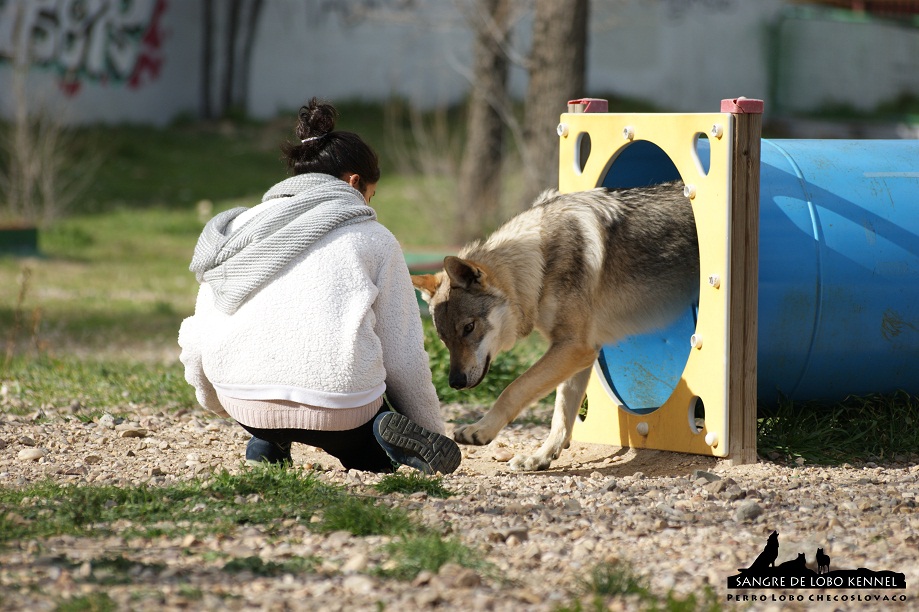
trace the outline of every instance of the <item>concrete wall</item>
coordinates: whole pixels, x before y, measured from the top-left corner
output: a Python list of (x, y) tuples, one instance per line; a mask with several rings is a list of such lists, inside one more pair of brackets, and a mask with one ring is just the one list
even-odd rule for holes
[[(200, 70), (198, 37), (200, 8), (197, 1), (132, 0), (123, 11), (121, 0), (91, 0), (85, 3), (91, 8), (87, 15), (73, 15), (74, 3), (62, 0), (8, 0), (0, 3), (0, 114), (5, 117), (12, 116), (15, 94), (13, 80), (13, 57), (23, 57), (27, 48), (34, 64), (28, 74), (28, 106), (32, 109), (41, 107), (58, 114), (68, 122), (139, 122), (163, 124), (179, 114), (197, 111)], [(31, 35), (27, 40), (13, 41), (13, 27), (17, 10), (21, 6)]]
[[(867, 110), (906, 91), (919, 96), (919, 29), (879, 24), (843, 24), (821, 21), (786, 20), (775, 39), (769, 33), (788, 6), (781, 0), (593, 0), (588, 55), (588, 94), (615, 94), (657, 101), (661, 107), (678, 111), (714, 111), (722, 98), (743, 96), (767, 99), (767, 115), (774, 106), (801, 111), (835, 101)], [(84, 0), (92, 14), (73, 15), (74, 0), (0, 0), (0, 114), (9, 118), (13, 110), (12, 63), (16, 48), (12, 39), (13, 16), (20, 5), (26, 7), (34, 65), (29, 74), (30, 107), (51, 106), (74, 122), (145, 122), (163, 125), (181, 114), (196, 115), (201, 109), (201, 0)], [(267, 0), (257, 33), (248, 99), (251, 115), (264, 118), (294, 109), (312, 94), (332, 99), (361, 98), (380, 101), (396, 94), (424, 107), (461, 100), (468, 90), (472, 39), (454, 0), (421, 0), (413, 11), (379, 11), (355, 20), (346, 18), (347, 3), (330, 0)], [(524, 58), (529, 46), (530, 18), (524, 17), (515, 31), (514, 51)], [(526, 92), (526, 73), (518, 66), (512, 70), (512, 93), (520, 99)], [(776, 100), (770, 100), (770, 69), (782, 77)]]
[(790, 112), (846, 105), (857, 110), (871, 110), (906, 93), (919, 97), (919, 26), (877, 21), (869, 24), (855, 17), (848, 19), (830, 18), (831, 13), (801, 10), (790, 12), (776, 24), (774, 54), (776, 74), (773, 104)]

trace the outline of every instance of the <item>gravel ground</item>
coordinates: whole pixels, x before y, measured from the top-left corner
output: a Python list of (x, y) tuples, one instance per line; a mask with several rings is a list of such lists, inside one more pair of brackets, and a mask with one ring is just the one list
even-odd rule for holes
[[(259, 526), (243, 526), (235, 535), (199, 541), (192, 536), (144, 541), (64, 537), (18, 542), (0, 551), (0, 606), (17, 610), (50, 610), (63, 599), (102, 589), (124, 610), (223, 609), (300, 610), (553, 610), (574, 604), (580, 583), (598, 563), (620, 561), (648, 580), (654, 593), (701, 594), (711, 584), (725, 609), (784, 610), (916, 610), (919, 581), (919, 456), (899, 457), (896, 461), (831, 467), (781, 465), (769, 462), (740, 466), (712, 458), (574, 442), (548, 472), (510, 473), (506, 463), (514, 453), (536, 448), (549, 428), (526, 423), (509, 427), (489, 447), (463, 447), (464, 461), (457, 473), (444, 477), (444, 486), (457, 494), (447, 499), (392, 495), (392, 502), (432, 524), (448, 523), (465, 543), (482, 551), (502, 579), (447, 564), (438, 575), (422, 574), (412, 583), (377, 578), (369, 571), (383, 562), (383, 537), (353, 537), (346, 533), (314, 534), (292, 521), (285, 541), (269, 543)], [(145, 482), (159, 484), (204, 477), (217, 470), (239, 471), (247, 435), (236, 425), (210, 417), (202, 410), (169, 415), (132, 406), (118, 408), (117, 413), (133, 415), (125, 423), (103, 417), (89, 424), (72, 417), (77, 405), (26, 416), (8, 415), (0, 400), (0, 486), (15, 488), (47, 477), (63, 483), (130, 485)], [(815, 550), (821, 546), (832, 559), (831, 568), (889, 570), (905, 573), (907, 591), (875, 590), (727, 591), (726, 578), (752, 562), (774, 529), (780, 533), (779, 563), (804, 552), (809, 567), (816, 569)], [(264, 577), (220, 572), (215, 552), (240, 557), (259, 555), (265, 562), (295, 556), (323, 558), (318, 573)], [(363, 492), (380, 479), (376, 474), (343, 471), (335, 460), (311, 448), (294, 445), (295, 465), (322, 465), (321, 479)], [(93, 559), (115, 554), (150, 564), (131, 584), (101, 586), (94, 576)], [(480, 408), (445, 405), (447, 418), (474, 418)], [(756, 603), (735, 604), (727, 595), (756, 595)], [(638, 600), (615, 602), (610, 609), (640, 609)], [(906, 601), (863, 601), (867, 595), (905, 597)], [(804, 596), (800, 604), (780, 601), (786, 595)], [(820, 596), (837, 597), (833, 602), (815, 602)]]

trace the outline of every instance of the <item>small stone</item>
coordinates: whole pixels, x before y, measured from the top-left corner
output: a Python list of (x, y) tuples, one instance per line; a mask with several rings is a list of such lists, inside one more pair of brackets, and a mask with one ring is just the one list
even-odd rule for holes
[(102, 462), (102, 458), (97, 455), (86, 455), (83, 460), (84, 464), (95, 465), (93, 464), (98, 464)]
[(104, 428), (109, 429), (115, 429), (115, 419), (111, 414), (105, 413), (97, 421), (98, 425)]
[(566, 511), (574, 513), (581, 511), (582, 507), (579, 501), (573, 498), (565, 501), (563, 507)]
[(466, 568), (454, 563), (445, 563), (439, 570), (438, 575), (448, 587), (459, 588), (469, 588), (481, 585), (481, 578), (473, 570)]
[(702, 470), (693, 470), (692, 476), (694, 480), (699, 479), (703, 479), (708, 482), (713, 482), (720, 481), (721, 477), (713, 473)]
[(21, 436), (18, 441), (21, 445), (33, 447), (37, 445), (34, 439), (28, 436)]
[(92, 566), (90, 561), (84, 561), (79, 568), (76, 573), (79, 578), (84, 579), (91, 577), (92, 573)]
[(523, 555), (524, 558), (532, 560), (537, 561), (541, 558), (541, 553), (539, 548), (536, 543), (532, 543), (524, 550)]
[(736, 510), (734, 514), (734, 520), (737, 522), (751, 521), (760, 516), (764, 513), (764, 509), (757, 503), (753, 501), (747, 501), (740, 505)]
[(342, 584), (345, 590), (354, 594), (367, 595), (371, 593), (375, 590), (375, 586), (373, 580), (364, 575), (358, 574), (353, 574), (346, 577)]
[(434, 574), (428, 570), (422, 570), (416, 577), (412, 582), (412, 586), (417, 588), (429, 584), (431, 580), (434, 576)]
[(39, 448), (27, 448), (19, 451), (18, 456), (19, 461), (38, 461), (46, 455), (46, 450)]
[(147, 436), (147, 430), (141, 428), (129, 427), (130, 428), (121, 429), (119, 435), (123, 438), (142, 438)]
[(493, 460), (500, 462), (508, 462), (513, 458), (514, 454), (510, 451), (504, 448), (502, 448), (495, 451), (493, 455)]
[(365, 570), (369, 563), (369, 559), (367, 555), (362, 553), (358, 553), (350, 558), (341, 566), (340, 571), (343, 573), (356, 573)]
[(529, 531), (526, 527), (522, 526), (518, 526), (507, 529), (502, 532), (505, 540), (507, 540), (513, 536), (518, 542), (520, 542), (527, 540), (529, 536)]

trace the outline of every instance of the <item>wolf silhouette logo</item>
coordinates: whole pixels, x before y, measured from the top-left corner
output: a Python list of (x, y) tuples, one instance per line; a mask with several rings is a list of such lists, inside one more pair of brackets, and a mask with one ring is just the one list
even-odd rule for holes
[(778, 537), (779, 535), (777, 531), (773, 531), (769, 537), (763, 550), (749, 567), (737, 570), (742, 573), (744, 572), (761, 570), (766, 568), (775, 566), (775, 561), (778, 555), (779, 549)]
[(818, 548), (816, 554), (816, 559), (818, 567), (818, 574), (824, 574), (829, 572), (830, 558), (828, 555), (824, 554), (824, 548)]

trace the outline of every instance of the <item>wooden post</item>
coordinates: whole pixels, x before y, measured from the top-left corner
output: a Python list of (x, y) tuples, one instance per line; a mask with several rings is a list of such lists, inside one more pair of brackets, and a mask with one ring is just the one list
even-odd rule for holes
[(761, 100), (739, 98), (722, 100), (721, 111), (731, 113), (734, 120), (731, 178), (731, 269), (730, 304), (731, 322), (729, 332), (730, 359), (728, 400), (729, 422), (729, 462), (733, 465), (755, 463), (757, 459), (756, 443), (757, 427), (757, 375), (759, 206), (762, 114), (764, 105)]

